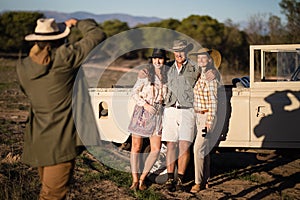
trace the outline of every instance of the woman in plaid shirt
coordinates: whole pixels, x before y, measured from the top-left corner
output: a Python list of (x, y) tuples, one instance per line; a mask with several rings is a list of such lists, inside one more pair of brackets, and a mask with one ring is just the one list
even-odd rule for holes
[(191, 192), (194, 193), (199, 192), (202, 188), (209, 188), (208, 181), (210, 174), (210, 163), (209, 150), (210, 152), (209, 143), (209, 133), (212, 129), (216, 114), (217, 104), (217, 100), (218, 80), (216, 79), (210, 81), (206, 81), (205, 72), (210, 69), (213, 69), (220, 66), (221, 60), (221, 56), (218, 51), (213, 49), (202, 48), (196, 52), (190, 55), (197, 55), (197, 62), (201, 72), (199, 77), (194, 87), (194, 109), (196, 116), (197, 133), (194, 145), (194, 152), (195, 174), (195, 185), (191, 188)]

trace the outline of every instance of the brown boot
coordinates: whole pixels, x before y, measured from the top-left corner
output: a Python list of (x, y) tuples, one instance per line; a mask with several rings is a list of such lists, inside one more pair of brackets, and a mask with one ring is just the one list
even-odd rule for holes
[(176, 183), (176, 190), (179, 191), (183, 191), (183, 185), (182, 180), (178, 177), (177, 176)]
[(166, 181), (165, 185), (167, 190), (171, 192), (175, 192), (176, 190), (176, 188), (175, 183), (176, 183), (174, 179), (170, 179), (170, 178)]

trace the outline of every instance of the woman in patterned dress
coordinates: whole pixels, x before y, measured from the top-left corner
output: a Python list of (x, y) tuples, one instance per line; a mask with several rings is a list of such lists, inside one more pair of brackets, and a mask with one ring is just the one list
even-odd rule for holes
[[(132, 97), (136, 102), (135, 108), (132, 118), (131, 125), (129, 125), (129, 130), (132, 134), (132, 142), (130, 159), (132, 175), (132, 184), (130, 189), (135, 190), (137, 189), (142, 190), (148, 189), (145, 183), (145, 180), (149, 172), (156, 160), (159, 154), (161, 146), (162, 118), (164, 100), (167, 90), (167, 82), (166, 73), (168, 68), (165, 64), (167, 59), (165, 50), (161, 49), (154, 49), (152, 54), (150, 63), (138, 73), (138, 78), (133, 88)], [(141, 158), (140, 154), (143, 144), (143, 137), (149, 137), (151, 150), (145, 161), (143, 169), (139, 178), (139, 169)], [(143, 117), (137, 114), (137, 110), (142, 109)], [(151, 127), (150, 132), (147, 127)]]

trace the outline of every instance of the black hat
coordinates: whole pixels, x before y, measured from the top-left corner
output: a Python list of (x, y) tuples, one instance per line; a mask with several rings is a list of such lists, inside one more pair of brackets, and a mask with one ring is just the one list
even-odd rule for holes
[(167, 60), (168, 59), (169, 59), (166, 55), (166, 51), (164, 49), (160, 49), (154, 48), (151, 56), (148, 57), (151, 58), (163, 58)]

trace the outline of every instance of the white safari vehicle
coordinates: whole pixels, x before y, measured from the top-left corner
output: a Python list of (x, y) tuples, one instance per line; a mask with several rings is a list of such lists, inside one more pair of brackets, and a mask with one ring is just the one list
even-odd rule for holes
[[(251, 148), (300, 148), (300, 52), (300, 44), (291, 44), (287, 45), (250, 45), (250, 72), (249, 77), (237, 77), (231, 85), (224, 85), (223, 90), (219, 91), (220, 96), (219, 100), (218, 121), (215, 130), (217, 137), (216, 145), (220, 147)], [(130, 135), (127, 130), (134, 103), (130, 98), (131, 88), (90, 88), (89, 91), (96, 120), (101, 139), (121, 144), (127, 141)]]

